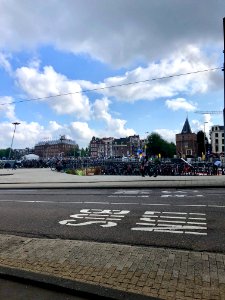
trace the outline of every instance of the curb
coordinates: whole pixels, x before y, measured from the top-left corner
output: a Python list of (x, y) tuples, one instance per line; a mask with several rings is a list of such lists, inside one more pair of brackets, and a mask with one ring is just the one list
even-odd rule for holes
[(100, 286), (83, 282), (74, 281), (69, 279), (62, 278), (45, 274), (37, 273), (29, 271), (8, 267), (4, 266), (0, 266), (0, 277), (9, 279), (10, 280), (19, 281), (23, 283), (27, 284), (28, 282), (34, 285), (45, 288), (55, 290), (57, 289), (66, 293), (74, 294), (75, 292), (81, 296), (91, 297), (98, 297), (98, 299), (105, 299), (128, 300), (158, 300), (162, 299), (129, 292), (113, 289), (108, 287)]
[(170, 189), (181, 189), (200, 188), (204, 189), (213, 188), (225, 188), (225, 183), (204, 183), (190, 182), (184, 181), (183, 183), (179, 181), (178, 183), (169, 181), (163, 183), (158, 181), (158, 182), (154, 181), (150, 182), (146, 181), (144, 182), (109, 182), (109, 184), (101, 182), (89, 183), (84, 182), (74, 183), (64, 183), (60, 182), (48, 183), (0, 183), (0, 190), (9, 189), (39, 189), (37, 190), (46, 189), (55, 189), (53, 190), (62, 189), (83, 189), (81, 188), (90, 189), (113, 189), (117, 188), (119, 189), (123, 188), (130, 189), (137, 189), (144, 188), (159, 189), (163, 188)]

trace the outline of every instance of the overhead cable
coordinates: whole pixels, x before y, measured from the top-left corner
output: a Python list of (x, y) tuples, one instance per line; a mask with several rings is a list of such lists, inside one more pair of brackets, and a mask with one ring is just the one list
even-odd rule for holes
[(65, 96), (77, 94), (93, 92), (103, 90), (120, 87), (131, 85), (133, 85), (143, 83), (160, 80), (189, 75), (194, 74), (207, 72), (211, 71), (222, 70), (222, 67), (218, 67), (216, 68), (212, 68), (203, 70), (199, 70), (190, 72), (177, 74), (160, 77), (153, 78), (149, 79), (131, 82), (114, 85), (109, 86), (101, 87), (79, 91), (70, 92), (68, 93), (64, 93), (53, 95), (42, 97), (27, 99), (21, 99), (21, 100), (3, 103), (0, 103), (1, 106), (6, 105), (16, 104), (25, 102), (29, 102), (43, 100), (52, 98)]

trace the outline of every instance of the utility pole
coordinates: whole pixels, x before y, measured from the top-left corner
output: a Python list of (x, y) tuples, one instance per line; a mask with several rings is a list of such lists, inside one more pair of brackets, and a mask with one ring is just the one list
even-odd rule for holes
[(224, 105), (223, 112), (224, 128), (224, 161), (225, 159), (225, 69), (224, 71), (225, 67), (225, 16), (223, 19), (223, 32), (224, 44), (224, 48), (223, 52), (224, 54), (224, 58), (223, 69), (222, 69), (224, 73)]
[(206, 159), (206, 137), (205, 128), (205, 124), (209, 122), (204, 122), (204, 151), (205, 161)]

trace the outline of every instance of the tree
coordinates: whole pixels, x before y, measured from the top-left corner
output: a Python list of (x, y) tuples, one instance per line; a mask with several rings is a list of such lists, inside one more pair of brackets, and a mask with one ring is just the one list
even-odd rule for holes
[(80, 152), (81, 156), (81, 157), (85, 157), (89, 156), (89, 152), (88, 148), (83, 149), (85, 148), (81, 148)]
[(0, 158), (4, 158), (2, 157), (8, 158), (9, 156), (10, 148), (6, 148), (8, 149), (0, 149)]
[(197, 138), (198, 152), (198, 156), (201, 157), (203, 152), (205, 155), (205, 150), (207, 153), (208, 147), (208, 138), (206, 137), (204, 132), (202, 131), (198, 131), (197, 134)]
[(165, 140), (157, 133), (152, 132), (147, 138), (147, 140), (146, 147), (147, 145), (146, 152), (148, 156), (155, 155), (161, 155), (161, 157), (165, 157), (172, 158), (176, 153), (176, 147), (174, 143), (170, 143)]
[(76, 159), (79, 155), (79, 147), (76, 143), (76, 145), (74, 145), (74, 147), (69, 150), (66, 154), (66, 156), (76, 157)]

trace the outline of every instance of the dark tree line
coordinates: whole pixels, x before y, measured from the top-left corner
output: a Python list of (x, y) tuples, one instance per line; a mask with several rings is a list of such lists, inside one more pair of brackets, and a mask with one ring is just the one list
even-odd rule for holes
[(160, 155), (162, 157), (172, 158), (176, 153), (176, 146), (173, 142), (169, 142), (163, 139), (160, 134), (152, 132), (147, 138), (146, 149), (146, 154), (149, 156), (158, 156)]

